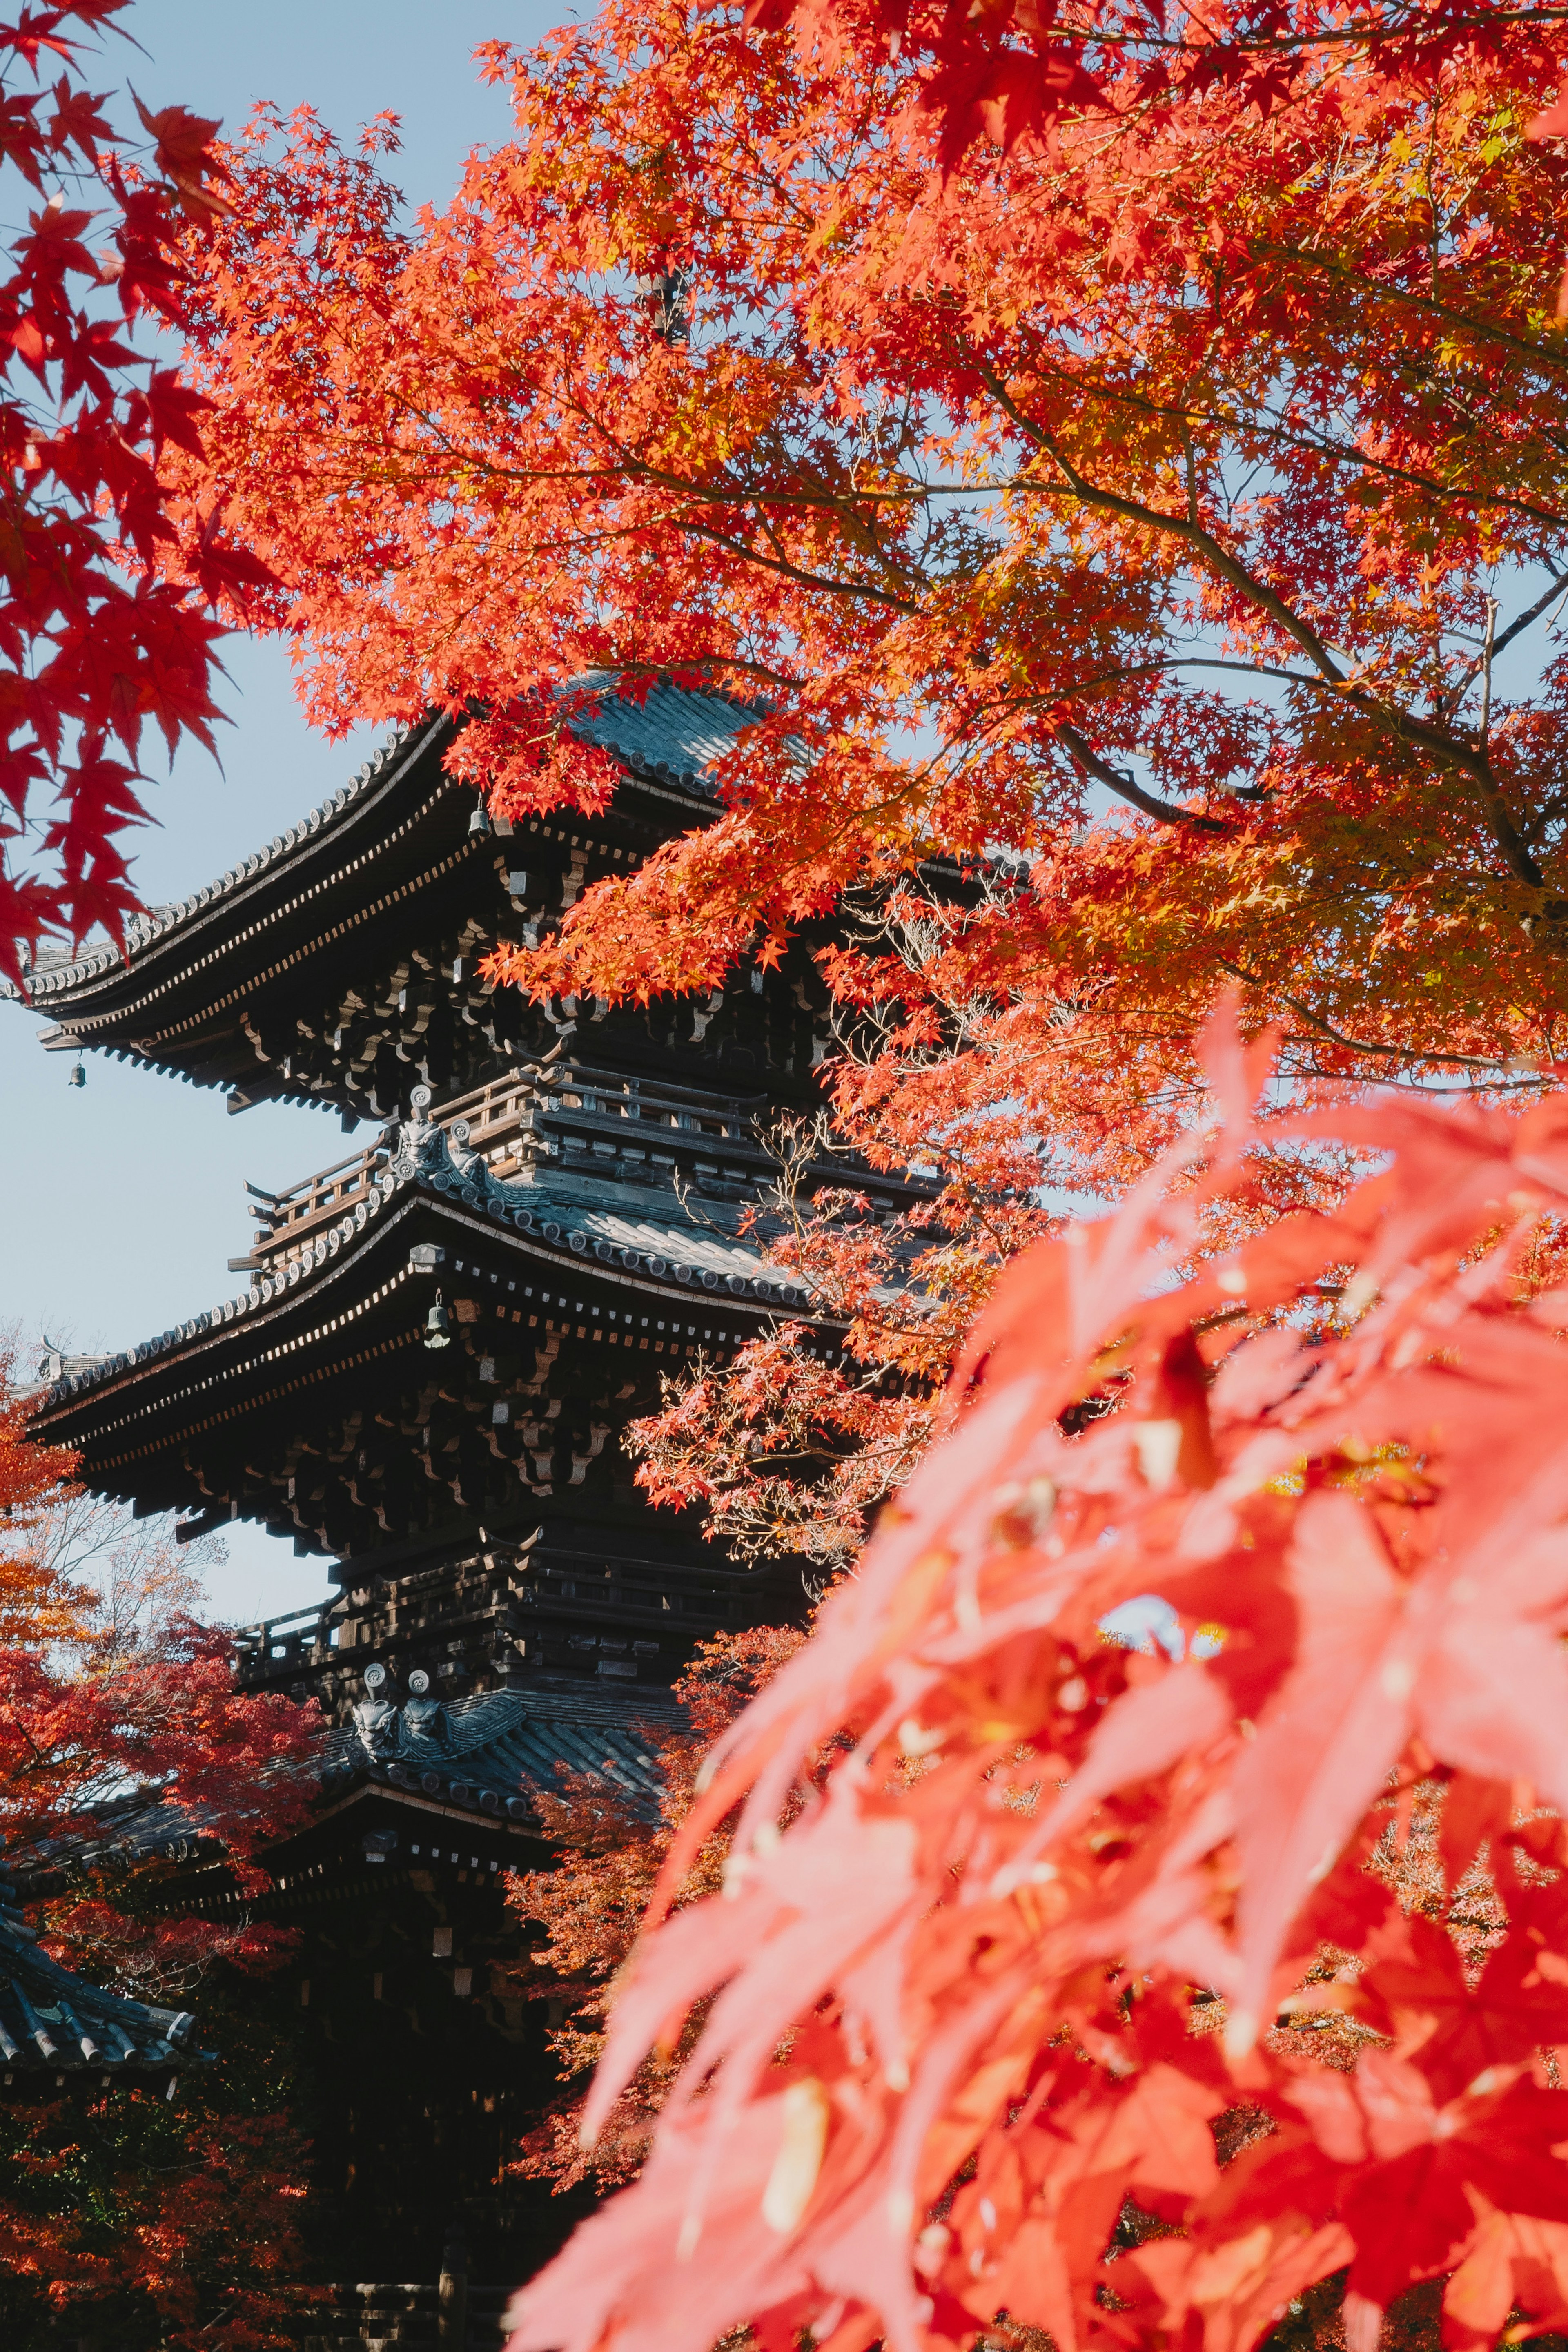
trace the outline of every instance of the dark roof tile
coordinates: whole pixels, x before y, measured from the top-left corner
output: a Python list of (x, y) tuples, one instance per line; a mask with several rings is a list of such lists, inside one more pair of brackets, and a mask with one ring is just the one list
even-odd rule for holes
[(39, 1948), (35, 1934), (5, 1902), (0, 1889), (0, 2059), (5, 2072), (74, 2074), (90, 2070), (154, 2072), (209, 2055), (191, 2046), (193, 2020), (189, 2013), (146, 2004), (95, 1984), (60, 1965)]

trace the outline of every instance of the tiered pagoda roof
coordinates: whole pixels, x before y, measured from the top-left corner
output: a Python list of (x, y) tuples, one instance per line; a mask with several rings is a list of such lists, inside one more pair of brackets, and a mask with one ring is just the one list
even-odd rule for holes
[(697, 1011), (666, 999), (649, 1008), (529, 1004), (517, 990), (494, 991), (476, 971), (476, 958), (497, 944), (528, 943), (595, 879), (633, 869), (657, 843), (710, 821), (716, 811), (712, 770), (758, 713), (722, 696), (661, 685), (638, 701), (608, 678), (577, 682), (568, 703), (570, 730), (612, 753), (622, 773), (610, 807), (591, 818), (570, 812), (489, 826), (474, 793), (444, 767), (455, 723), (443, 718), (396, 734), (340, 793), (217, 881), (131, 925), (126, 960), (107, 946), (73, 960), (41, 959), (30, 980), (33, 1003), (55, 1024), (44, 1041), (54, 1051), (99, 1050), (227, 1092), (231, 1110), (267, 1098), (336, 1107), (348, 1123), (405, 1113), (416, 1084), (447, 1097), (567, 1041), (613, 1066), (737, 1086), (770, 1081), (806, 1098), (811, 1063), (826, 1046), (826, 992), (805, 954), (775, 973), (755, 970)]
[[(670, 1107), (669, 1092), (566, 1066), (511, 1081), (455, 1119), (416, 1115), (353, 1161), (268, 1204), (248, 1288), (169, 1334), (61, 1378), (39, 1399), (32, 1423), (39, 1438), (78, 1449), (88, 1484), (148, 1509), (184, 1512), (186, 1534), (251, 1517), (335, 1562), (378, 1654), (442, 1667), (432, 1645), (477, 1642), (490, 1670), (544, 1669), (666, 1682), (700, 1634), (779, 1612), (781, 1570), (742, 1569), (640, 1500), (615, 1436), (628, 1416), (657, 1404), (662, 1376), (728, 1355), (786, 1311), (833, 1354), (841, 1332), (801, 1286), (782, 1276), (737, 1230), (756, 1155), (742, 1106)], [(423, 1605), (418, 1571), (429, 1565), (436, 1589)], [(374, 1591), (389, 1577), (398, 1589), (380, 1606)], [(445, 1333), (429, 1328), (439, 1298)]]

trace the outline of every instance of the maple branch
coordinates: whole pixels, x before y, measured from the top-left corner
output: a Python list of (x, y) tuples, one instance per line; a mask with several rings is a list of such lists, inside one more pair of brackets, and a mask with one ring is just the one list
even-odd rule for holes
[[(1092, 509), (1112, 513), (1160, 535), (1173, 537), (1204, 557), (1217, 575), (1291, 637), (1332, 684), (1343, 684), (1346, 678), (1322, 639), (1266, 583), (1260, 581), (1201, 523), (1175, 516), (1090, 481), (1066, 457), (1053, 434), (1023, 414), (998, 378), (988, 376), (995, 397), (1020, 429), (1056, 464), (1070, 492)], [(1051, 494), (1048, 486), (1025, 478), (1016, 487)]]
[[(1421, 23), (1414, 12), (1401, 23), (1385, 28), (1371, 17), (1343, 27), (1320, 26), (1299, 34), (1258, 34), (1223, 45), (1234, 54), (1244, 57), (1260, 56), (1292, 57), (1321, 48), (1362, 47), (1370, 58), (1385, 46), (1410, 42)], [(1122, 32), (1096, 27), (1091, 38), (1096, 47), (1135, 54), (1147, 51), (1212, 64), (1217, 46), (1210, 37), (1199, 42), (1153, 31)], [(1458, 32), (1568, 21), (1568, 7), (1548, 7), (1492, 12), (1481, 9), (1468, 16), (1445, 18), (1441, 28), (1444, 38)]]
[(1189, 421), (1184, 413), (1181, 425), (1187, 499), (1188, 520), (1195, 524), (1198, 522), (1200, 511), (1197, 485), (1196, 457)]
[[(673, 530), (718, 547), (751, 565), (789, 580), (808, 589), (847, 597), (868, 599), (910, 618), (919, 609), (915, 603), (862, 581), (841, 580), (806, 570), (783, 558), (769, 557), (728, 533), (677, 512), (667, 519)], [(645, 534), (646, 523), (639, 523), (582, 534), (573, 543), (583, 545), (637, 540)], [(733, 494), (726, 496), (676, 482), (673, 485), (660, 484), (710, 505), (760, 505), (759, 497), (743, 500)]]
[(1429, 1063), (1494, 1072), (1504, 1067), (1504, 1055), (1479, 1056), (1435, 1049), (1415, 1049), (1388, 1043), (1354, 1038), (1344, 1034), (1291, 992), (1266, 980), (1263, 976), (1227, 959), (1216, 958), (1217, 968), (1266, 994), (1272, 994), (1324, 1038), (1347, 1051), (1392, 1058), (1416, 1065)]
[(1494, 656), (1501, 651), (1528, 626), (1542, 614), (1561, 591), (1568, 585), (1568, 570), (1554, 578), (1548, 588), (1537, 601), (1494, 637), (1491, 649)]
[[(1418, 491), (1440, 504), (1513, 515), (1559, 531), (1568, 527), (1568, 519), (1561, 510), (1497, 490), (1456, 487), (1364, 449), (1264, 414), (1255, 427), (1261, 443), (1293, 452), (1307, 451), (1316, 457)], [(1173, 423), (1186, 441), (1193, 424), (1215, 424), (1214, 414), (1140, 395), (1124, 387), (1096, 382), (1087, 389), (1107, 407), (1128, 409), (1141, 417)], [(1355, 285), (1362, 293), (1395, 299), (1474, 331), (1479, 340), (1486, 340), (1486, 326), (1423, 296), (1410, 296), (1380, 285), (1369, 289), (1340, 271), (1340, 281)], [(1492, 339), (1562, 370), (1568, 362), (1499, 331)], [(905, 495), (914, 498), (959, 494), (945, 484), (919, 485)], [(982, 367), (977, 371), (1014, 420), (1022, 423), (994, 379)], [(985, 483), (964, 486), (975, 492), (998, 488), (1038, 488), (1039, 485), (1016, 481), (1007, 485)], [(1073, 376), (1070, 384), (1075, 400), (1082, 401), (1087, 388), (1083, 377)], [(1061, 371), (1037, 365), (1038, 373), (1063, 382)], [(1228, 421), (1222, 415), (1218, 421), (1228, 430)]]
[[(1442, 504), (1511, 514), (1560, 531), (1568, 525), (1563, 511), (1497, 491), (1450, 486), (1415, 469), (1274, 418), (1266, 424), (1263, 441), (1303, 451), (1418, 491)], [(1185, 452), (1188, 512), (1186, 524), (1139, 503), (1130, 509), (1134, 519), (1160, 522), (1181, 537), (1196, 527), (1209, 549), (1220, 547), (1198, 522), (1191, 435), (1193, 423), (1213, 423), (1213, 416), (1187, 406), (1141, 397), (1123, 388), (1095, 383), (1094, 396), (1110, 407), (1129, 408), (1140, 415), (1173, 423), (1181, 435)], [(977, 371), (998, 403), (1024, 433), (1032, 431), (1069, 473), (1059, 448), (1023, 415), (998, 378), (982, 366)], [(1423, 296), (1404, 298), (1418, 309), (1432, 311), (1467, 326), (1475, 323)], [(959, 495), (948, 484), (919, 485), (905, 494), (912, 498)], [(1298, 636), (1298, 642), (1330, 677), (1337, 675), (1331, 661), (1326, 667), (1320, 658), (1327, 648)], [(1263, 586), (1239, 567), (1233, 583), (1248, 594)], [(1089, 503), (1096, 502), (1084, 478), (1071, 475), (1071, 486)], [(1265, 608), (1281, 625), (1290, 626), (1281, 600)], [(1515, 338), (1503, 338), (1525, 354), (1534, 354), (1534, 348)], [(1012, 488), (1040, 490), (1042, 487), (1027, 479), (1006, 485)], [(1379, 286), (1370, 289), (1381, 297), (1398, 291)], [(1001, 484), (980, 484), (968, 487), (978, 492)], [(1074, 394), (1082, 398), (1082, 382), (1074, 379)], [(1115, 493), (1101, 492), (1102, 501), (1114, 500)], [(1554, 355), (1542, 352), (1536, 355), (1550, 362)], [(1476, 324), (1477, 336), (1485, 336), (1485, 327)]]
[(1445, 483), (1433, 476), (1316, 434), (1303, 426), (1291, 427), (1280, 421), (1270, 422), (1260, 436), (1291, 450), (1306, 450), (1336, 465), (1354, 467), (1379, 479), (1415, 489), (1438, 505), (1507, 514), (1560, 531), (1568, 527), (1568, 519), (1560, 509), (1496, 490)]
[[(846, 509), (845, 494), (825, 484), (798, 484), (784, 495), (766, 485), (726, 484), (718, 487), (661, 468), (627, 445), (598, 414), (575, 398), (566, 397), (563, 404), (600, 442), (612, 462), (601, 472), (661, 489), (675, 499), (752, 514), (778, 548), (779, 543), (768, 516), (768, 506), (785, 506), (831, 515), (844, 531), (880, 560), (884, 572), (897, 572), (884, 555), (874, 530)], [(766, 557), (727, 533), (696, 523), (678, 513), (670, 519), (674, 529), (708, 541), (746, 561), (804, 585), (841, 594), (862, 595), (909, 615), (917, 609), (912, 600), (863, 582), (839, 582), (792, 564), (780, 549), (776, 557)], [(925, 504), (936, 492), (922, 482), (896, 492), (891, 489), (875, 495), (852, 488), (850, 494), (856, 503)], [(512, 468), (486, 468), (514, 478)], [(584, 468), (585, 478), (599, 478)]]
[(1122, 799), (1158, 821), (1221, 835), (1229, 829), (1221, 822), (1161, 800), (1145, 791), (1124, 772), (1114, 768), (1090, 746), (1075, 728), (1059, 721), (1054, 730), (1055, 736), (1087, 772)]
[[(1556, 574), (1538, 599), (1504, 629), (1489, 636), (1489, 646), (1469, 667), (1440, 707), (1446, 710), (1454, 710), (1483, 667), (1545, 612), (1568, 584), (1568, 570)], [(1495, 607), (1491, 613), (1490, 626), (1495, 623)]]
[[(1546, 887), (1543, 875), (1514, 824), (1484, 748), (1469, 745), (1406, 711), (1391, 709), (1364, 691), (1339, 667), (1318, 635), (1266, 583), (1257, 580), (1209, 530), (1089, 481), (1067, 459), (1050, 433), (1019, 411), (1003, 385), (992, 378), (994, 394), (1021, 429), (1057, 463), (1070, 492), (1092, 509), (1103, 510), (1193, 548), (1222, 579), (1298, 644), (1330, 687), (1366, 716), (1467, 774), (1477, 791), (1498, 845), (1514, 877), (1538, 891)], [(1023, 482), (1019, 488), (1037, 488), (1050, 496), (1048, 486)]]
[(1499, 324), (1490, 317), (1475, 317), (1437, 298), (1434, 292), (1417, 292), (1392, 284), (1363, 278), (1337, 262), (1334, 255), (1309, 248), (1283, 245), (1262, 247), (1260, 251), (1260, 259), (1280, 262), (1300, 272), (1312, 268), (1342, 289), (1353, 289), (1363, 296), (1435, 318), (1474, 335), (1480, 343), (1490, 342), (1531, 362), (1547, 373), (1561, 373), (1568, 369), (1568, 354), (1531, 342)]

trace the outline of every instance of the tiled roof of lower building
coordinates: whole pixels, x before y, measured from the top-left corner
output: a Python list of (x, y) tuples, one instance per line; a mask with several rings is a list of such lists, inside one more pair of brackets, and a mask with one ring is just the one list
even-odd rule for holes
[(8, 2081), (15, 2073), (64, 2076), (87, 2072), (161, 2072), (205, 2055), (192, 2047), (193, 2019), (188, 2012), (152, 2006), (94, 1984), (57, 1963), (40, 1948), (36, 1935), (11, 1906), (0, 1882), (0, 2074)]
[[(657, 1811), (660, 1778), (649, 1735), (681, 1725), (683, 1712), (666, 1689), (643, 1685), (613, 1694), (565, 1676), (536, 1675), (520, 1689), (486, 1691), (454, 1700), (430, 1701), (422, 1708), (388, 1706), (378, 1737), (357, 1722), (330, 1729), (312, 1763), (277, 1768), (318, 1778), (324, 1798), (338, 1799), (367, 1784), (404, 1791), (491, 1820), (529, 1826), (539, 1822), (539, 1796), (562, 1792), (564, 1773), (599, 1775), (632, 1811), (650, 1819)], [(208, 1813), (152, 1796), (110, 1811), (94, 1832), (38, 1841), (16, 1856), (18, 1884), (128, 1870), (154, 1860), (186, 1860), (216, 1850)], [(6, 1910), (0, 1906), (0, 1972), (4, 1969)], [(30, 1947), (30, 1931), (18, 1925), (12, 1932)], [(5, 2022), (4, 1988), (0, 1983), (0, 2024)], [(44, 1969), (56, 1967), (35, 1953)]]
[[(668, 1692), (643, 1688), (612, 1696), (562, 1678), (538, 1677), (524, 1690), (489, 1691), (456, 1700), (413, 1706), (386, 1707), (378, 1725), (352, 1724), (329, 1732), (316, 1763), (293, 1769), (316, 1772), (328, 1801), (371, 1786), (517, 1825), (538, 1825), (541, 1794), (562, 1790), (564, 1774), (595, 1774), (633, 1812), (651, 1819), (657, 1811), (660, 1775), (651, 1739), (683, 1718)], [(191, 2014), (145, 2003), (95, 1984), (49, 1958), (6, 1894), (11, 1874), (0, 1874), (0, 2076), (162, 2072), (207, 2055), (193, 2047)], [(46, 1840), (18, 1854), (17, 1883), (213, 1852), (214, 1843), (203, 1813), (155, 1799), (128, 1804), (90, 1834)]]

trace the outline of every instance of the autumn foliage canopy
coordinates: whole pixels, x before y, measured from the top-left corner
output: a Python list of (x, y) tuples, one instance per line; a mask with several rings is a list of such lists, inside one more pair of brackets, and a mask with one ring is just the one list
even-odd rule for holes
[[(329, 726), (440, 708), (471, 714), (453, 761), (511, 814), (603, 801), (613, 773), (561, 731), (574, 698), (670, 674), (743, 698), (757, 719), (721, 770), (718, 817), (583, 896), (537, 942), (502, 941), (495, 971), (528, 989), (589, 997), (714, 986), (851, 892), (906, 894), (905, 920), (845, 949), (831, 975), (845, 1006), (876, 1009), (884, 1024), (869, 1113), (937, 1150), (983, 1105), (1018, 1102), (1052, 1177), (1116, 1183), (1171, 1139), (1194, 1077), (1187, 1042), (1222, 984), (1281, 1027), (1293, 1076), (1479, 1073), (1510, 1084), (1559, 1050), (1568, 885), (1561, 856), (1563, 688), (1552, 611), (1564, 582), (1559, 29), (1534, 11), (1218, 5), (1167, 27), (1139, 11), (830, 6), (769, 30), (733, 7), (617, 0), (530, 53), (486, 53), (515, 100), (516, 139), (472, 159), (456, 202), (408, 229), (386, 178), (385, 126), (348, 154), (312, 117), (264, 111), (226, 155), (237, 212), (189, 255), (205, 454), (167, 460), (190, 545), (221, 515), (273, 572), (253, 609), (293, 639), (311, 713)], [(1030, 74), (1065, 43), (1078, 63), (1022, 112), (954, 125), (945, 73)], [(916, 881), (921, 859), (1013, 856), (1014, 886), (957, 906)]]
[[(172, 1868), (159, 1851), (116, 1856), (125, 1816), (162, 1799), (183, 1834), (205, 1834), (225, 1845), (244, 1884), (264, 1885), (256, 1850), (296, 1822), (308, 1805), (318, 1727), (311, 1709), (234, 1689), (231, 1641), (177, 1605), (191, 1599), (189, 1572), (156, 1543), (137, 1551), (138, 1590), (123, 1575), (109, 1596), (68, 1564), (87, 1555), (78, 1513), (96, 1508), (70, 1484), (73, 1457), (27, 1438), (27, 1399), (12, 1386), (10, 1358), (0, 1356), (0, 1823), (5, 1854), (26, 1866), (31, 1925), (56, 1959), (137, 1999), (210, 2012), (218, 1986), (264, 1972), (286, 1955), (287, 1935), (242, 1914), (227, 1925), (188, 1916), (167, 1889)], [(0, 2105), (0, 2333), (26, 2347), (86, 2312), (118, 2340), (197, 2352), (219, 2315), (238, 2352), (282, 2343), (279, 2285), (299, 2267), (298, 2187), (305, 2150), (285, 2105), (287, 2060), (243, 2020), (221, 2024), (221, 2063), (192, 2065), (172, 2105), (161, 2080), (86, 2077), (56, 2096), (47, 2080)]]

